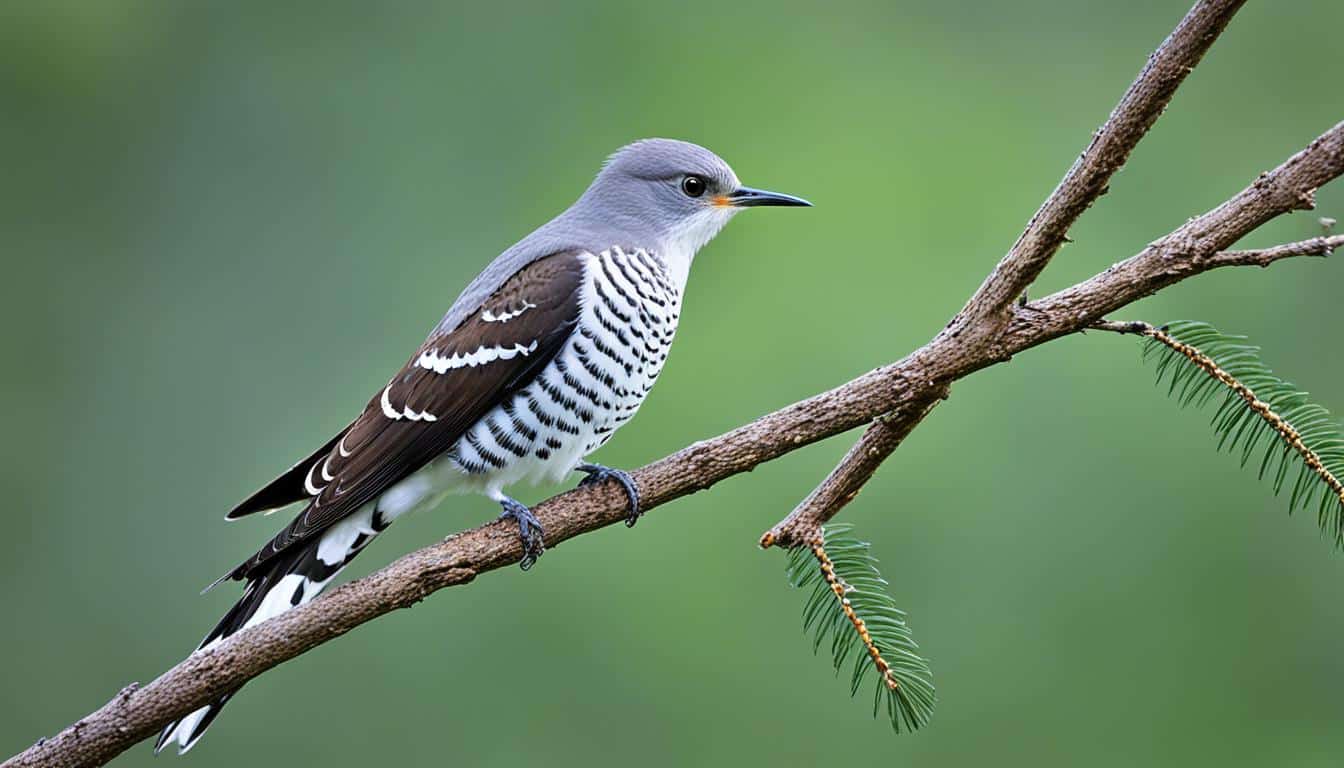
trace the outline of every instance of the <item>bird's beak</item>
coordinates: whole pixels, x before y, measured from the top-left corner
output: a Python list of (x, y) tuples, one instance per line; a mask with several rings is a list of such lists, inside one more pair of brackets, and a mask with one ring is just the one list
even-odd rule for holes
[(793, 206), (810, 207), (811, 203), (801, 198), (786, 194), (767, 191), (746, 187), (741, 187), (728, 195), (719, 197), (715, 202), (721, 206), (736, 207), (741, 208), (763, 206)]

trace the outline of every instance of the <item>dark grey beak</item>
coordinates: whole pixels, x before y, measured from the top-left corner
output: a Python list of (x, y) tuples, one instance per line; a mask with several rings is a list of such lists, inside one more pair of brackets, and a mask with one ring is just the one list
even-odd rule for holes
[(773, 192), (745, 187), (741, 187), (727, 196), (727, 203), (734, 207), (783, 206), (793, 206), (810, 207), (811, 203), (801, 198), (786, 194)]

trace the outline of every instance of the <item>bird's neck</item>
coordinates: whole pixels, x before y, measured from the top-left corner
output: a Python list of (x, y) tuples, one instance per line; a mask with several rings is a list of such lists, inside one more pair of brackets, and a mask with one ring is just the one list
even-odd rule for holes
[(692, 263), (697, 252), (715, 236), (732, 217), (736, 211), (732, 209), (708, 209), (684, 221), (682, 225), (662, 234), (654, 248), (665, 264), (671, 279), (680, 291), (684, 291)]
[(648, 221), (631, 211), (614, 206), (607, 206), (601, 210), (589, 204), (586, 195), (572, 207), (532, 235), (529, 239), (547, 243), (554, 241), (564, 243), (566, 247), (584, 247), (600, 251), (613, 246), (642, 249), (656, 254), (666, 267), (669, 276), (679, 291), (684, 291), (692, 262), (697, 252), (722, 229), (738, 210), (733, 208), (707, 208), (670, 226), (659, 228), (651, 227)]

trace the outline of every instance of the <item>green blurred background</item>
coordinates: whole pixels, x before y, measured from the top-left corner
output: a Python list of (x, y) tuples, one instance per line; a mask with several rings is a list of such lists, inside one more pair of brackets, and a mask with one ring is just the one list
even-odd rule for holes
[[(225, 525), (223, 511), (346, 423), (490, 257), (572, 201), (610, 150), (654, 134), (700, 141), (728, 158), (746, 182), (808, 196), (817, 208), (743, 215), (699, 257), (675, 355), (643, 414), (598, 456), (609, 465), (636, 466), (901, 356), (940, 328), (1011, 242), (1188, 2), (906, 0), (829, 6), (772, 2), (540, 5), (9, 2), (0, 13), (1, 390), (6, 404), (0, 468), (8, 525), (0, 543), (0, 752), (13, 753), (179, 660), (235, 597), (230, 588), (196, 594), (283, 523), (277, 517)], [(1215, 454), (1207, 414), (1180, 411), (1153, 388), (1134, 340), (1097, 334), (1062, 340), (962, 382), (844, 515), (874, 546), (935, 672), (941, 703), (926, 731), (897, 737), (809, 651), (780, 552), (760, 552), (754, 542), (831, 468), (853, 436), (814, 446), (653, 513), (633, 531), (609, 528), (557, 547), (528, 575), (509, 568), (372, 623), (250, 683), (190, 758), (190, 765), (921, 765), (1338, 765), (1344, 752), (1343, 559), (1230, 456)], [(1227, 197), (1341, 118), (1340, 52), (1323, 33), (1344, 27), (1344, 3), (1254, 2), (1235, 21), (1033, 292), (1051, 291), (1090, 275)], [(1200, 318), (1261, 341), (1275, 369), (1344, 411), (1344, 362), (1335, 350), (1344, 273), (1335, 261), (1303, 260), (1195, 278), (1122, 314), (1129, 319)], [(357, 575), (498, 511), (485, 499), (463, 498), (396, 526), (350, 569)], [(1256, 245), (1317, 235), (1317, 215), (1344, 216), (1344, 184), (1321, 191), (1319, 211), (1282, 219), (1251, 238)], [(151, 765), (149, 746), (138, 745), (118, 764)]]

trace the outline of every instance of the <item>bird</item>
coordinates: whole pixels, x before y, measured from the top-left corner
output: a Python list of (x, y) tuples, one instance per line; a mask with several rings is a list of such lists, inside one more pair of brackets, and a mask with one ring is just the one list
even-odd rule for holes
[[(196, 649), (208, 650), (234, 634), (312, 600), (380, 533), (402, 515), (437, 506), (448, 493), (480, 493), (500, 504), (502, 517), (516, 522), (524, 551), (521, 567), (529, 569), (544, 550), (544, 528), (528, 507), (504, 492), (518, 482), (558, 482), (573, 471), (585, 475), (580, 485), (615, 482), (623, 489), (629, 504), (626, 525), (633, 526), (641, 514), (638, 491), (628, 473), (586, 460), (637, 412), (662, 370), (677, 327), (692, 259), (738, 212), (757, 206), (811, 206), (800, 197), (743, 186), (730, 166), (712, 151), (685, 141), (655, 138), (633, 142), (610, 155), (586, 190), (568, 208), (495, 258), (462, 292), (421, 345), (352, 422), (315, 451), (227, 512), (229, 521), (302, 503), (298, 514), (264, 546), (219, 579), (245, 582), (242, 595)], [(193, 747), (237, 689), (166, 725), (155, 744), (156, 753), (175, 741), (181, 754)]]

